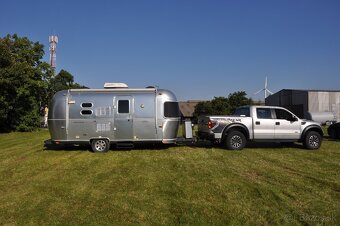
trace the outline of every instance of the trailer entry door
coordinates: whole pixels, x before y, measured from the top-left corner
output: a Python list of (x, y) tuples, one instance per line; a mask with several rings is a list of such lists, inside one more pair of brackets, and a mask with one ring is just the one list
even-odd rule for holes
[(124, 140), (128, 141), (133, 139), (133, 117), (132, 119), (133, 111), (133, 100), (132, 96), (119, 96), (116, 98), (115, 109), (114, 126), (115, 136), (115, 140), (120, 141), (120, 140)]

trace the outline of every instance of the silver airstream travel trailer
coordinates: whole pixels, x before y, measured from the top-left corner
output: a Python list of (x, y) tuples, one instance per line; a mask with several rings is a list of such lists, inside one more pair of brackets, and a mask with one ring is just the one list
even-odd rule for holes
[(174, 94), (167, 90), (152, 87), (142, 88), (128, 88), (125, 84), (119, 83), (106, 83), (103, 89), (73, 89), (57, 92), (54, 96), (49, 110), (48, 123), (52, 143), (57, 144), (76, 144), (89, 143), (95, 152), (104, 152), (109, 150), (110, 144), (125, 145), (132, 145), (137, 142), (168, 143), (175, 143), (180, 120), (180, 114), (177, 100)]

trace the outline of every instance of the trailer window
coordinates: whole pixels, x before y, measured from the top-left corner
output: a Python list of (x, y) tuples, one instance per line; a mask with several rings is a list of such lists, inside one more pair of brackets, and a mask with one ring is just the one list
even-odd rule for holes
[(92, 113), (92, 110), (82, 110), (81, 113), (83, 115), (92, 115), (93, 111)]
[(179, 109), (178, 102), (165, 102), (164, 105), (164, 116), (167, 117), (180, 117), (180, 113)]
[(118, 113), (129, 113), (129, 100), (119, 100), (118, 103)]
[(89, 108), (93, 107), (93, 103), (83, 103), (80, 105), (84, 108)]

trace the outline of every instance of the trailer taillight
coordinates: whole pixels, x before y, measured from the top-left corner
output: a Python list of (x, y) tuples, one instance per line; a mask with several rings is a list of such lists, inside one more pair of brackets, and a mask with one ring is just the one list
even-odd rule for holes
[(208, 123), (208, 128), (211, 129), (216, 125), (216, 122), (209, 120)]

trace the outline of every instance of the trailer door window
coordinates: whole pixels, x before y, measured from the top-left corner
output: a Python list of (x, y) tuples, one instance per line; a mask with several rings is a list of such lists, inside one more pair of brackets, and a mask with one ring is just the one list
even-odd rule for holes
[(119, 100), (118, 103), (118, 113), (129, 113), (130, 109), (129, 108), (129, 100)]
[(165, 102), (164, 105), (164, 116), (167, 117), (180, 117), (180, 113), (179, 109), (178, 102)]

